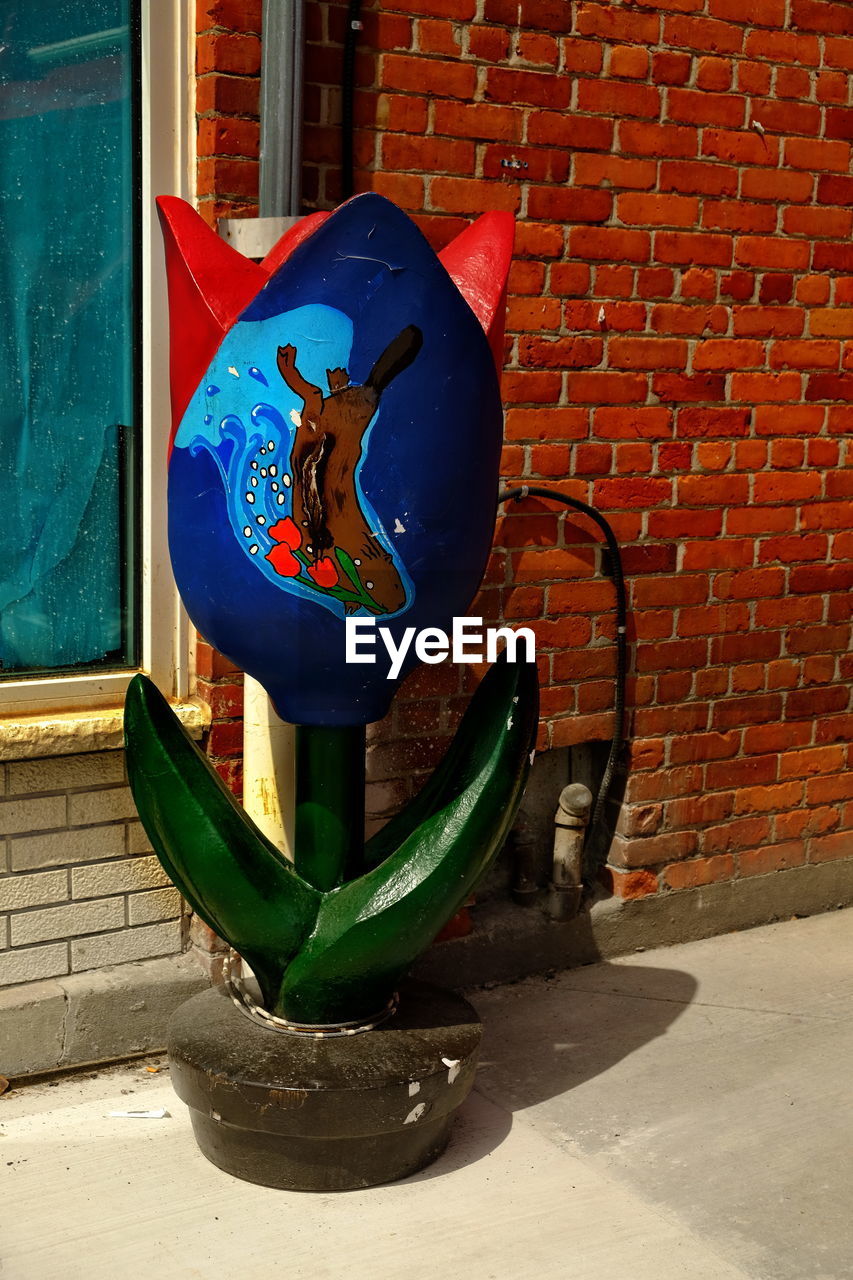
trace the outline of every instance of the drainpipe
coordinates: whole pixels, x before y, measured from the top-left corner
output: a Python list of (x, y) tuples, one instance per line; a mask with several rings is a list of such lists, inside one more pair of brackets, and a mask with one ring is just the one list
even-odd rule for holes
[(262, 15), (261, 124), (261, 147), (259, 217), (295, 217), (299, 214), (302, 141), (303, 59), (304, 44), (303, 0), (264, 0)]
[[(224, 237), (247, 256), (261, 258), (299, 216), (303, 80), (303, 0), (264, 0), (262, 17), (261, 140), (259, 218), (223, 220), (220, 230)], [(244, 728), (243, 805), (267, 837), (293, 861), (295, 790), (295, 728), (278, 718), (263, 687), (248, 675), (244, 681)]]
[(574, 783), (565, 787), (560, 795), (555, 820), (552, 880), (548, 892), (547, 910), (552, 919), (564, 921), (574, 918), (579, 908), (583, 890), (583, 850), (585, 834), (593, 799), (592, 793), (584, 784)]

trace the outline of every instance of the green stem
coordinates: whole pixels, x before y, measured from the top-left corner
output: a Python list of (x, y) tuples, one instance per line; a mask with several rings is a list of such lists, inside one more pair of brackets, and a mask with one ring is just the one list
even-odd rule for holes
[(303, 878), (320, 890), (329, 890), (361, 873), (364, 843), (365, 732), (363, 725), (336, 727), (297, 725), (296, 733), (295, 869)]

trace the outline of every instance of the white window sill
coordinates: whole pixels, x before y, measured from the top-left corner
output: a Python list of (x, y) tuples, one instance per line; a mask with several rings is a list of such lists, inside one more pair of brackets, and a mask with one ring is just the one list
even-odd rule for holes
[[(28, 714), (13, 714), (0, 717), (0, 760), (14, 760), (120, 749), (123, 745), (123, 705), (105, 708), (82, 708), (76, 711)], [(172, 709), (193, 738), (199, 739), (211, 720), (211, 710), (207, 703), (197, 697), (171, 701)]]

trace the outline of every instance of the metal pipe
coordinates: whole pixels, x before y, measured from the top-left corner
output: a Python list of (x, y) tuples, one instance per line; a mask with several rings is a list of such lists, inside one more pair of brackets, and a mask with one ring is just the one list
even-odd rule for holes
[(303, 85), (303, 0), (264, 0), (262, 18), (261, 117), (261, 148), (259, 214), (262, 218), (290, 215), (299, 213)]
[(542, 892), (540, 860), (535, 830), (522, 809), (511, 832), (510, 848), (512, 852), (513, 880), (511, 887), (512, 898), (518, 904), (524, 906), (532, 906), (540, 899)]
[[(264, 0), (262, 17), (261, 136), (259, 219), (222, 220), (219, 231), (247, 257), (263, 257), (285, 229), (281, 222), (299, 212), (301, 147), (303, 59), (303, 0)], [(295, 836), (295, 729), (278, 718), (263, 687), (247, 675), (244, 680), (243, 805), (263, 833), (293, 861)]]
[(264, 688), (247, 674), (244, 678), (243, 806), (265, 836), (294, 862), (294, 748), (295, 728), (279, 719)]
[(547, 907), (548, 913), (554, 920), (568, 920), (576, 915), (580, 905), (583, 889), (583, 851), (585, 834), (593, 797), (589, 789), (579, 782), (566, 786), (560, 794), (555, 820), (552, 881), (549, 886)]

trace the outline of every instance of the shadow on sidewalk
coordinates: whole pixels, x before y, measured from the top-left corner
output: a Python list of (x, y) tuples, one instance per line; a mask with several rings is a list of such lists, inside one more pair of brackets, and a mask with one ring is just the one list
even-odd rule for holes
[(569, 1093), (584, 1082), (600, 1075), (666, 1032), (695, 997), (697, 983), (692, 976), (679, 970), (602, 964), (469, 994), (483, 1020), (485, 1032), (474, 1090), (494, 1105), (486, 1108), (468, 1105), (457, 1125), (460, 1134), (432, 1172), (427, 1169), (410, 1181), (435, 1177), (488, 1156), (511, 1132), (513, 1113)]

